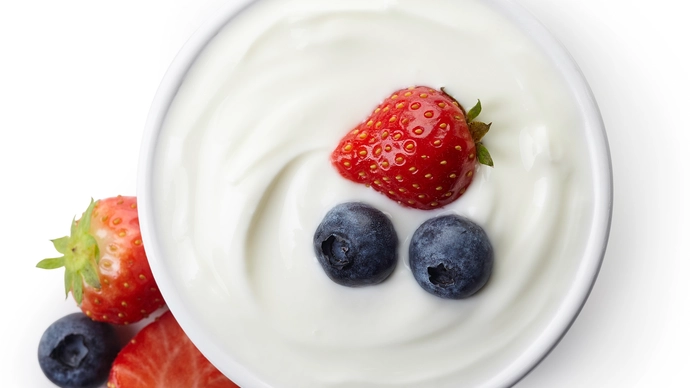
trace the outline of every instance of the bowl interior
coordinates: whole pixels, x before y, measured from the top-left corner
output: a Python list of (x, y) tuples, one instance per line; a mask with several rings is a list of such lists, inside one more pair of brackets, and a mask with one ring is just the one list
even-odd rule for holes
[[(485, 383), (487, 387), (509, 386), (523, 377), (541, 361), (565, 334), (585, 302), (594, 283), (605, 252), (611, 218), (613, 188), (610, 156), (603, 123), (594, 97), (577, 65), (567, 52), (533, 16), (512, 1), (492, 0), (489, 5), (508, 17), (543, 50), (564, 78), (580, 110), (591, 169), (593, 218), (582, 258), (578, 264), (571, 285), (548, 324), (510, 365)], [(230, 376), (241, 386), (270, 387), (268, 383), (251, 373), (232, 356), (222, 344), (211, 335), (202, 321), (197, 318), (189, 297), (172, 273), (157, 223), (156, 204), (158, 200), (153, 185), (155, 174), (154, 163), (160, 135), (170, 108), (188, 72), (204, 49), (227, 23), (232, 23), (234, 17), (246, 7), (251, 6), (254, 0), (230, 1), (206, 24), (195, 34), (180, 52), (166, 74), (153, 102), (147, 122), (141, 151), (138, 187), (139, 205), (142, 234), (153, 273), (170, 309), (195, 344), (219, 369)]]

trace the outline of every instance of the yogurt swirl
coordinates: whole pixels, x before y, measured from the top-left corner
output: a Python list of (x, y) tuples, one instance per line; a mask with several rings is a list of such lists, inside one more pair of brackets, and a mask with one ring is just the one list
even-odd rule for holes
[[(564, 79), (539, 46), (489, 2), (477, 0), (326, 0), (261, 0), (242, 12), (207, 45), (188, 73), (168, 113), (159, 138), (154, 161), (155, 222), (171, 272), (194, 313), (222, 349), (259, 378), (274, 387), (436, 387), (483, 386), (515, 360), (548, 325), (573, 280), (592, 220), (592, 176), (588, 159), (584, 156), (583, 119)], [(443, 86), (466, 107), (482, 100), (484, 120), (494, 123), (484, 142), (491, 151), (496, 168), (480, 167), (468, 191), (455, 203), (433, 212), (404, 208), (375, 191), (343, 179), (329, 163), (330, 153), (341, 137), (363, 119), (389, 92), (412, 85)], [(466, 216), (484, 227), (495, 249), (494, 271), (488, 285), (473, 297), (460, 301), (440, 299), (420, 289), (409, 270), (407, 252), (410, 237), (423, 221), (448, 212)], [(313, 234), (325, 213), (338, 203), (362, 200), (389, 215), (400, 239), (398, 267), (380, 286), (346, 288), (329, 281), (317, 261), (312, 246)]]

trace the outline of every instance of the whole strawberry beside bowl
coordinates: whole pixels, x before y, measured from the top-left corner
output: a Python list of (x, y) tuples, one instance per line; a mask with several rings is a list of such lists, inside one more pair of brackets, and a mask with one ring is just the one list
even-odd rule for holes
[(136, 197), (117, 196), (96, 201), (92, 201), (80, 220), (72, 220), (70, 236), (52, 240), (56, 250), (64, 256), (39, 261), (37, 267), (47, 269), (65, 268), (64, 279), (66, 296), (70, 291), (75, 300), (85, 314), (94, 320), (124, 325), (140, 321), (165, 304), (151, 272), (143, 245), (139, 224)]

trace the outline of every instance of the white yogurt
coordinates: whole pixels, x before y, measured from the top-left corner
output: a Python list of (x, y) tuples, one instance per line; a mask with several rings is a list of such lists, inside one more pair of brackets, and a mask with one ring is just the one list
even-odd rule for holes
[[(574, 278), (593, 216), (591, 166), (583, 155), (582, 118), (565, 82), (543, 52), (502, 14), (481, 0), (262, 0), (240, 14), (213, 39), (190, 70), (169, 111), (156, 148), (154, 168), (155, 223), (170, 270), (195, 315), (220, 348), (262, 380), (279, 388), (340, 387), (435, 387), (482, 386), (514, 362), (549, 323)], [(484, 142), (492, 153), (496, 168), (480, 167), (467, 193), (444, 209), (425, 211), (404, 208), (371, 189), (343, 179), (329, 163), (330, 153), (344, 134), (362, 120), (391, 92), (412, 85), (443, 87), (468, 108), (480, 98), (484, 108), (480, 119), (494, 123)], [(407, 251), (412, 232), (425, 220), (447, 212), (465, 215), (484, 227), (495, 249), (495, 267), (488, 285), (474, 297), (460, 301), (442, 300), (420, 289), (409, 269)], [(312, 245), (313, 234), (325, 213), (338, 202), (365, 201), (389, 215), (400, 238), (399, 263), (393, 275), (380, 285), (356, 289), (340, 286), (329, 280), (316, 260)]]

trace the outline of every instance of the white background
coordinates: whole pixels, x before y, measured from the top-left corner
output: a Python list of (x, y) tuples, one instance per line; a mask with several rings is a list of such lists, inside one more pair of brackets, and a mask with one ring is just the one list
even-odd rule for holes
[[(67, 312), (78, 311), (71, 299), (64, 301), (61, 272), (39, 270), (33, 267), (42, 258), (56, 256), (49, 240), (67, 234), (72, 217), (85, 209), (91, 197), (98, 199), (118, 194), (135, 195), (139, 147), (147, 112), (161, 77), (184, 42), (225, 0), (123, 0), (115, 2), (84, 0), (0, 0), (0, 225), (2, 293), (4, 300), (0, 344), (0, 386), (11, 388), (51, 387), (37, 366), (36, 347), (44, 328)], [(690, 209), (690, 158), (688, 153), (690, 125), (690, 13), (683, 0), (520, 0), (564, 43), (584, 72), (599, 103), (607, 128), (614, 167), (615, 186), (614, 215), (608, 251), (595, 287), (579, 318), (559, 345), (544, 362), (519, 384), (517, 388), (586, 387), (690, 387)]]

